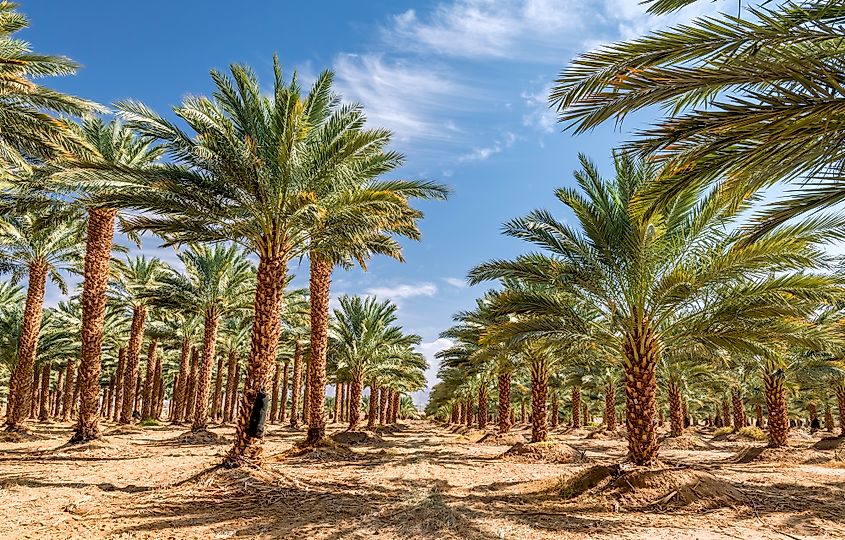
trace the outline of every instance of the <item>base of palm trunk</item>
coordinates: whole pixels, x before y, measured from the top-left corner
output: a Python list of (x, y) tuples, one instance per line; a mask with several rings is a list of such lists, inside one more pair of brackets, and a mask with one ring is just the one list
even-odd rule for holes
[(77, 428), (77, 429), (71, 438), (68, 444), (81, 444), (97, 440), (101, 440), (102, 436), (98, 429), (84, 428)]
[(305, 441), (305, 445), (312, 445), (326, 438), (325, 431), (325, 426), (319, 426), (317, 427), (309, 427), (307, 433)]
[(31, 432), (25, 424), (7, 424), (4, 431), (10, 433), (28, 434)]

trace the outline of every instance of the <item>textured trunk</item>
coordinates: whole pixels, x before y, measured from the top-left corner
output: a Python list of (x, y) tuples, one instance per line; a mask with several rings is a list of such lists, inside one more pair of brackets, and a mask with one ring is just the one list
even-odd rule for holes
[(180, 424), (185, 415), (185, 410), (187, 402), (187, 387), (191, 349), (189, 336), (185, 336), (182, 341), (181, 349), (179, 370), (174, 387), (171, 408), (171, 422), (174, 424)]
[(61, 407), (63, 395), (64, 385), (65, 370), (59, 368), (57, 379), (56, 389), (54, 399), (55, 399), (53, 409), (53, 416), (57, 418), (60, 417), (61, 411)]
[(278, 362), (275, 365), (272, 386), (272, 390), (271, 409), (269, 417), (270, 423), (274, 424), (277, 422), (279, 393), (280, 375), (280, 366)]
[(530, 363), (531, 389), (531, 401), (532, 433), (531, 442), (533, 443), (546, 441), (548, 436), (546, 403), (548, 396), (548, 387), (549, 373), (545, 361), (539, 355)]
[(139, 411), (142, 394), (142, 378), (140, 372), (137, 375), (134, 393), (133, 411)]
[(88, 215), (86, 252), (84, 259), (84, 272), (82, 297), (81, 360), (79, 368), (80, 406), (76, 429), (71, 442), (81, 442), (90, 440), (100, 437), (99, 425), (96, 411), (101, 365), (102, 343), (108, 281), (115, 220), (118, 211), (111, 209), (90, 209)]
[(379, 415), (379, 386), (374, 380), (370, 385), (370, 391), (369, 406), (367, 427), (368, 431), (374, 429)]
[(525, 422), (525, 418), (526, 412), (525, 407), (525, 403), (524, 399), (521, 399), (520, 404), (520, 422), (523, 423)]
[(308, 364), (304, 363), (304, 372), (303, 376), (304, 380), (303, 384), (304, 390), (303, 389), (302, 412), (302, 421), (305, 425), (309, 425), (310, 411), (310, 405), (311, 405), (309, 397), (310, 389), (310, 379), (308, 373)]
[(204, 319), (204, 330), (202, 359), (198, 374), (196, 385), (196, 399), (192, 431), (201, 431), (207, 428), (209, 417), (209, 401), (211, 386), (211, 375), (216, 349), (216, 342), (220, 319), (220, 313), (215, 307), (206, 311)]
[(583, 418), (583, 424), (586, 428), (591, 422), (591, 417), (589, 412), (588, 405), (586, 402), (582, 402)]
[(64, 422), (70, 421), (74, 405), (73, 397), (76, 378), (76, 363), (73, 358), (68, 358), (65, 373), (64, 394), (62, 398), (62, 410), (61, 417)]
[(33, 378), (31, 388), (29, 418), (32, 419), (36, 419), (38, 410), (38, 402), (41, 373), (35, 366), (33, 369)]
[(474, 421), (475, 416), (474, 411), (474, 405), (471, 399), (467, 398), (465, 401), (465, 408), (466, 414), (465, 423), (467, 427), (471, 427)]
[(299, 405), (301, 390), (302, 373), (301, 370), (301, 356), (300, 345), (297, 341), (295, 345), (292, 377), (291, 402), (290, 425), (293, 429), (299, 427)]
[(680, 388), (675, 381), (670, 380), (668, 384), (668, 394), (670, 413), (670, 436), (675, 437), (682, 435), (684, 428), (684, 422), (682, 400)]
[(447, 424), (455, 424), (459, 422), (459, 404), (453, 403), (451, 407), (449, 420), (447, 420)]
[(553, 428), (557, 427), (558, 423), (559, 399), (557, 390), (552, 393), (549, 418), (550, 422), (550, 426)]
[(308, 423), (309, 427), (306, 442), (311, 443), (325, 438), (325, 399), (327, 379), (326, 364), (328, 345), (329, 311), (329, 300), (332, 266), (330, 262), (317, 254), (311, 252), (310, 261), (310, 318), (311, 324), (310, 351), (308, 367), (310, 412)]
[(832, 410), (828, 402), (825, 404), (824, 421), (824, 427), (827, 432), (834, 432), (834, 422)]
[(488, 389), (486, 384), (482, 383), (479, 389), (478, 396), (478, 429), (482, 430), (486, 428), (488, 417)]
[(216, 422), (221, 418), (222, 396), (223, 368), (224, 368), (223, 355), (218, 355), (217, 361), (212, 409), (211, 414), (212, 419)]
[(818, 421), (817, 406), (813, 403), (808, 404), (808, 412), (811, 430), (811, 431), (817, 429), (815, 425)]
[(768, 413), (768, 435), (770, 447), (780, 447), (787, 445), (789, 426), (789, 422), (785, 390), (783, 376), (779, 373), (768, 369), (763, 378), (764, 380), (765, 396)]
[(138, 374), (139, 360), (146, 314), (146, 308), (143, 306), (138, 306), (134, 308), (127, 354), (126, 367), (124, 375), (125, 384), (120, 423), (125, 425), (131, 421), (134, 408), (135, 396), (135, 385)]
[(740, 431), (739, 430), (746, 425), (746, 418), (742, 396), (738, 388), (731, 388), (731, 394), (733, 413), (734, 432)]
[(840, 384), (836, 388), (836, 394), (838, 407), (838, 411), (840, 432), (840, 436), (845, 436), (845, 385)]
[(498, 376), (498, 413), (499, 433), (504, 434), (509, 432), (512, 426), (510, 401), (511, 403), (511, 374), (509, 373), (500, 373)]
[(30, 264), (28, 269), (29, 281), (24, 312), (19, 335), (18, 359), (14, 369), (10, 386), (14, 390), (14, 395), (10, 395), (10, 408), (7, 415), (7, 431), (18, 431), (25, 430), (24, 424), (33, 407), (36, 388), (32, 380), (38, 375), (35, 371), (35, 364), (41, 324), (48, 267), (46, 261), (39, 261)]
[(762, 406), (758, 403), (755, 407), (755, 412), (757, 427), (761, 428), (761, 430), (764, 426), (764, 421), (763, 417)]
[(616, 428), (616, 390), (613, 382), (609, 381), (605, 386), (605, 406), (604, 421), (607, 431), (614, 431)]
[(398, 392), (394, 392), (392, 397), (393, 405), (393, 416), (390, 423), (396, 423), (399, 417), (401, 412), (400, 407), (401, 409), (401, 397)]
[(235, 370), (234, 376), (233, 395), (234, 397), (230, 406), (230, 417), (234, 420), (239, 412), (240, 412), (238, 408), (238, 400), (240, 396), (239, 388), (240, 382), (241, 369), (240, 365), (236, 365)]
[(656, 414), (656, 389), (657, 341), (651, 328), (645, 320), (627, 335), (623, 345), (624, 349), (626, 380), (625, 388), (626, 396), (626, 418), (629, 458), (635, 465), (649, 465), (656, 460), (659, 447), (657, 442), (655, 422)]
[(730, 427), (732, 424), (731, 416), (730, 405), (727, 399), (723, 399), (721, 404), (722, 408), (722, 414), (723, 422), (725, 427)]
[(380, 425), (384, 425), (389, 422), (388, 416), (389, 412), (389, 402), (390, 389), (381, 386), (379, 393), (379, 415), (378, 422)]
[(118, 352), (118, 364), (116, 368), (115, 377), (114, 407), (112, 421), (119, 422), (123, 399), (126, 356), (126, 347), (121, 347)]
[(110, 419), (113, 411), (113, 405), (112, 401), (114, 393), (115, 380), (115, 376), (111, 376), (109, 381), (108, 388), (106, 396), (106, 400), (105, 411), (103, 416), (107, 419)]
[(51, 370), (51, 364), (48, 360), (43, 367), (41, 380), (39, 400), (39, 415), (38, 417), (39, 421), (47, 421), (49, 418), (48, 402)]
[(152, 418), (153, 405), (156, 381), (155, 379), (157, 356), (157, 339), (154, 338), (149, 341), (148, 348), (142, 405), (141, 418), (144, 419)]
[(289, 362), (285, 361), (283, 365), (282, 385), (280, 392), (279, 416), (278, 423), (284, 423), (286, 416), (288, 385), (288, 374)]
[(333, 422), (337, 423), (341, 421), (340, 416), (340, 407), (342, 399), (342, 383), (337, 382), (335, 386), (335, 397), (333, 411)]
[(355, 374), (354, 373), (350, 388), (349, 411), (349, 425), (348, 430), (353, 431), (357, 430), (360, 422), (361, 406), (361, 397), (363, 385), (363, 375)]
[(193, 421), (195, 412), (197, 389), (197, 379), (200, 361), (198, 352), (195, 347), (192, 347), (191, 352), (191, 357), (190, 368), (188, 376), (186, 399), (186, 405), (184, 421)]
[(581, 428), (581, 386), (574, 386), (572, 390), (571, 404), (572, 420), (572, 428)]
[(280, 318), (286, 273), (287, 256), (271, 258), (262, 256), (258, 265), (251, 344), (251, 348), (240, 406), (237, 415), (237, 424), (234, 443), (227, 457), (227, 463), (234, 465), (243, 459), (250, 461), (260, 461), (263, 437), (253, 437), (248, 432), (249, 423), (257, 397), (268, 392), (272, 376), (272, 366), (277, 360), (277, 348), (281, 329)]
[(234, 350), (230, 350), (228, 354), (226, 386), (224, 412), (223, 419), (224, 423), (232, 422), (233, 417), (234, 405), (237, 393), (236, 371), (237, 365), (237, 357)]

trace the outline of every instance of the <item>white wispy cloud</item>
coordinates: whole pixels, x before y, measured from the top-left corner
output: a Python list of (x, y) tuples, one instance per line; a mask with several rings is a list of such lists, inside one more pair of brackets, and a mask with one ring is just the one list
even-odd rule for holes
[(554, 127), (556, 123), (556, 112), (548, 106), (548, 97), (551, 91), (551, 83), (547, 82), (540, 88), (536, 90), (523, 92), (521, 96), (527, 111), (523, 116), (522, 121), (524, 126), (538, 130), (544, 133), (550, 133), (554, 131)]
[(494, 155), (502, 152), (506, 149), (511, 147), (518, 138), (517, 135), (511, 132), (506, 132), (502, 138), (497, 140), (490, 146), (474, 148), (472, 151), (458, 157), (458, 162), (480, 161), (485, 160)]
[(463, 288), (467, 287), (466, 280), (458, 278), (450, 277), (442, 278), (444, 282), (453, 287), (459, 288)]
[(337, 57), (334, 63), (338, 89), (345, 99), (358, 101), (364, 104), (368, 119), (372, 124), (386, 127), (392, 130), (400, 140), (420, 139), (441, 142), (453, 141), (461, 133), (455, 121), (450, 115), (460, 109), (461, 105), (472, 93), (469, 88), (458, 82), (455, 76), (446, 69), (404, 59), (387, 58), (381, 54), (344, 54)]
[(437, 373), (439, 369), (439, 360), (434, 356), (439, 352), (453, 345), (452, 341), (446, 338), (438, 338), (433, 341), (421, 343), (414, 348), (425, 357), (428, 363), (428, 368), (425, 372), (427, 384), (427, 389), (412, 394), (415, 403), (419, 406), (425, 405), (428, 400), (428, 396), (432, 387), (437, 381)]
[(433, 296), (437, 293), (438, 289), (435, 284), (427, 282), (412, 284), (401, 284), (394, 286), (390, 286), (374, 287), (366, 289), (366, 293), (380, 298), (388, 298), (394, 301), (398, 301), (415, 297), (429, 297)]

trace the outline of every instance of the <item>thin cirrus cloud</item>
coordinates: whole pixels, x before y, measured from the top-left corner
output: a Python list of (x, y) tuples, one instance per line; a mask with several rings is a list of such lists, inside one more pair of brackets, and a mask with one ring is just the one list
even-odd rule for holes
[(367, 294), (381, 298), (387, 298), (395, 302), (416, 297), (432, 297), (437, 293), (438, 289), (436, 285), (432, 283), (424, 282), (425, 283), (407, 284), (401, 284), (394, 286), (374, 287), (366, 289)]
[(456, 288), (466, 288), (467, 284), (466, 280), (458, 278), (450, 277), (446, 277), (442, 280), (449, 285)]

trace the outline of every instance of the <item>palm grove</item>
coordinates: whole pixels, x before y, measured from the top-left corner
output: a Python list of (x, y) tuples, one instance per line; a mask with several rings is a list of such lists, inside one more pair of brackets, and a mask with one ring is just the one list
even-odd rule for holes
[[(400, 238), (418, 239), (421, 213), (413, 201), (446, 198), (447, 188), (434, 182), (385, 178), (403, 164), (404, 156), (390, 149), (391, 132), (368, 126), (361, 106), (343, 101), (332, 89), (332, 72), (323, 72), (305, 89), (294, 74), (286, 80), (276, 59), (269, 93), (248, 66), (233, 65), (228, 73), (212, 71), (213, 95), (187, 98), (170, 112), (176, 124), (134, 100), (116, 104), (117, 117), (108, 120), (106, 107), (36, 84), (39, 77), (73, 74), (78, 66), (67, 58), (35, 53), (13, 34), (29, 24), (13, 4), (0, 4), (1, 53), (0, 154), (3, 187), (0, 262), (12, 279), (0, 287), (0, 314), (7, 432), (25, 433), (32, 418), (74, 421), (73, 443), (103, 437), (101, 422), (189, 422), (194, 432), (204, 431), (210, 422), (235, 422), (237, 436), (225, 460), (232, 465), (261, 459), (262, 419), (309, 426), (304, 444), (318, 444), (325, 436), (327, 416), (357, 429), (366, 403), (368, 423), (389, 423), (415, 411), (406, 394), (424, 387), (425, 359), (414, 349), (420, 338), (404, 331), (397, 323), (395, 304), (344, 296), (332, 314), (329, 305), (331, 277), (335, 268), (365, 267), (372, 256), (381, 254), (402, 261)], [(113, 239), (117, 230), (136, 240), (146, 233), (179, 250), (180, 270), (147, 255), (131, 256)], [(310, 267), (308, 291), (291, 288), (292, 272), (305, 257)], [(69, 298), (45, 309), (45, 287), (54, 282)], [(71, 272), (83, 277), (79, 291), (68, 291), (64, 278)], [(326, 385), (335, 384), (335, 398), (327, 398)]]
[[(770, 446), (785, 446), (790, 425), (799, 422), (834, 432), (837, 412), (840, 432), (845, 435), (845, 366), (843, 358), (843, 264), (824, 249), (843, 237), (845, 221), (833, 207), (845, 198), (842, 182), (845, 105), (842, 64), (845, 5), (839, 0), (809, 0), (746, 8), (739, 14), (710, 17), (579, 55), (556, 79), (549, 99), (564, 127), (579, 134), (612, 119), (622, 123), (630, 112), (657, 105), (665, 114), (613, 154), (613, 174), (606, 176), (585, 156), (574, 175), (575, 187), (558, 189), (555, 195), (567, 213), (562, 220), (558, 210), (537, 210), (504, 224), (504, 234), (526, 242), (530, 249), (518, 257), (485, 261), (470, 271), (470, 283), (498, 282), (498, 286), (481, 296), (474, 309), (455, 315), (455, 325), (442, 334), (454, 344), (441, 353), (440, 383), (434, 388), (427, 412), (445, 421), (484, 425), (495, 415), (500, 433), (508, 433), (516, 416), (532, 423), (532, 442), (546, 441), (549, 427), (565, 420), (577, 428), (597, 415), (609, 431), (623, 423), (628, 443), (628, 460), (639, 466), (658, 462), (658, 426), (668, 422), (670, 436), (680, 436), (692, 422), (743, 429), (753, 424), (766, 429)], [(776, 203), (765, 203), (765, 189), (779, 182), (803, 184)], [(658, 15), (679, 9), (696, 0), (650, 0), (649, 10)]]

